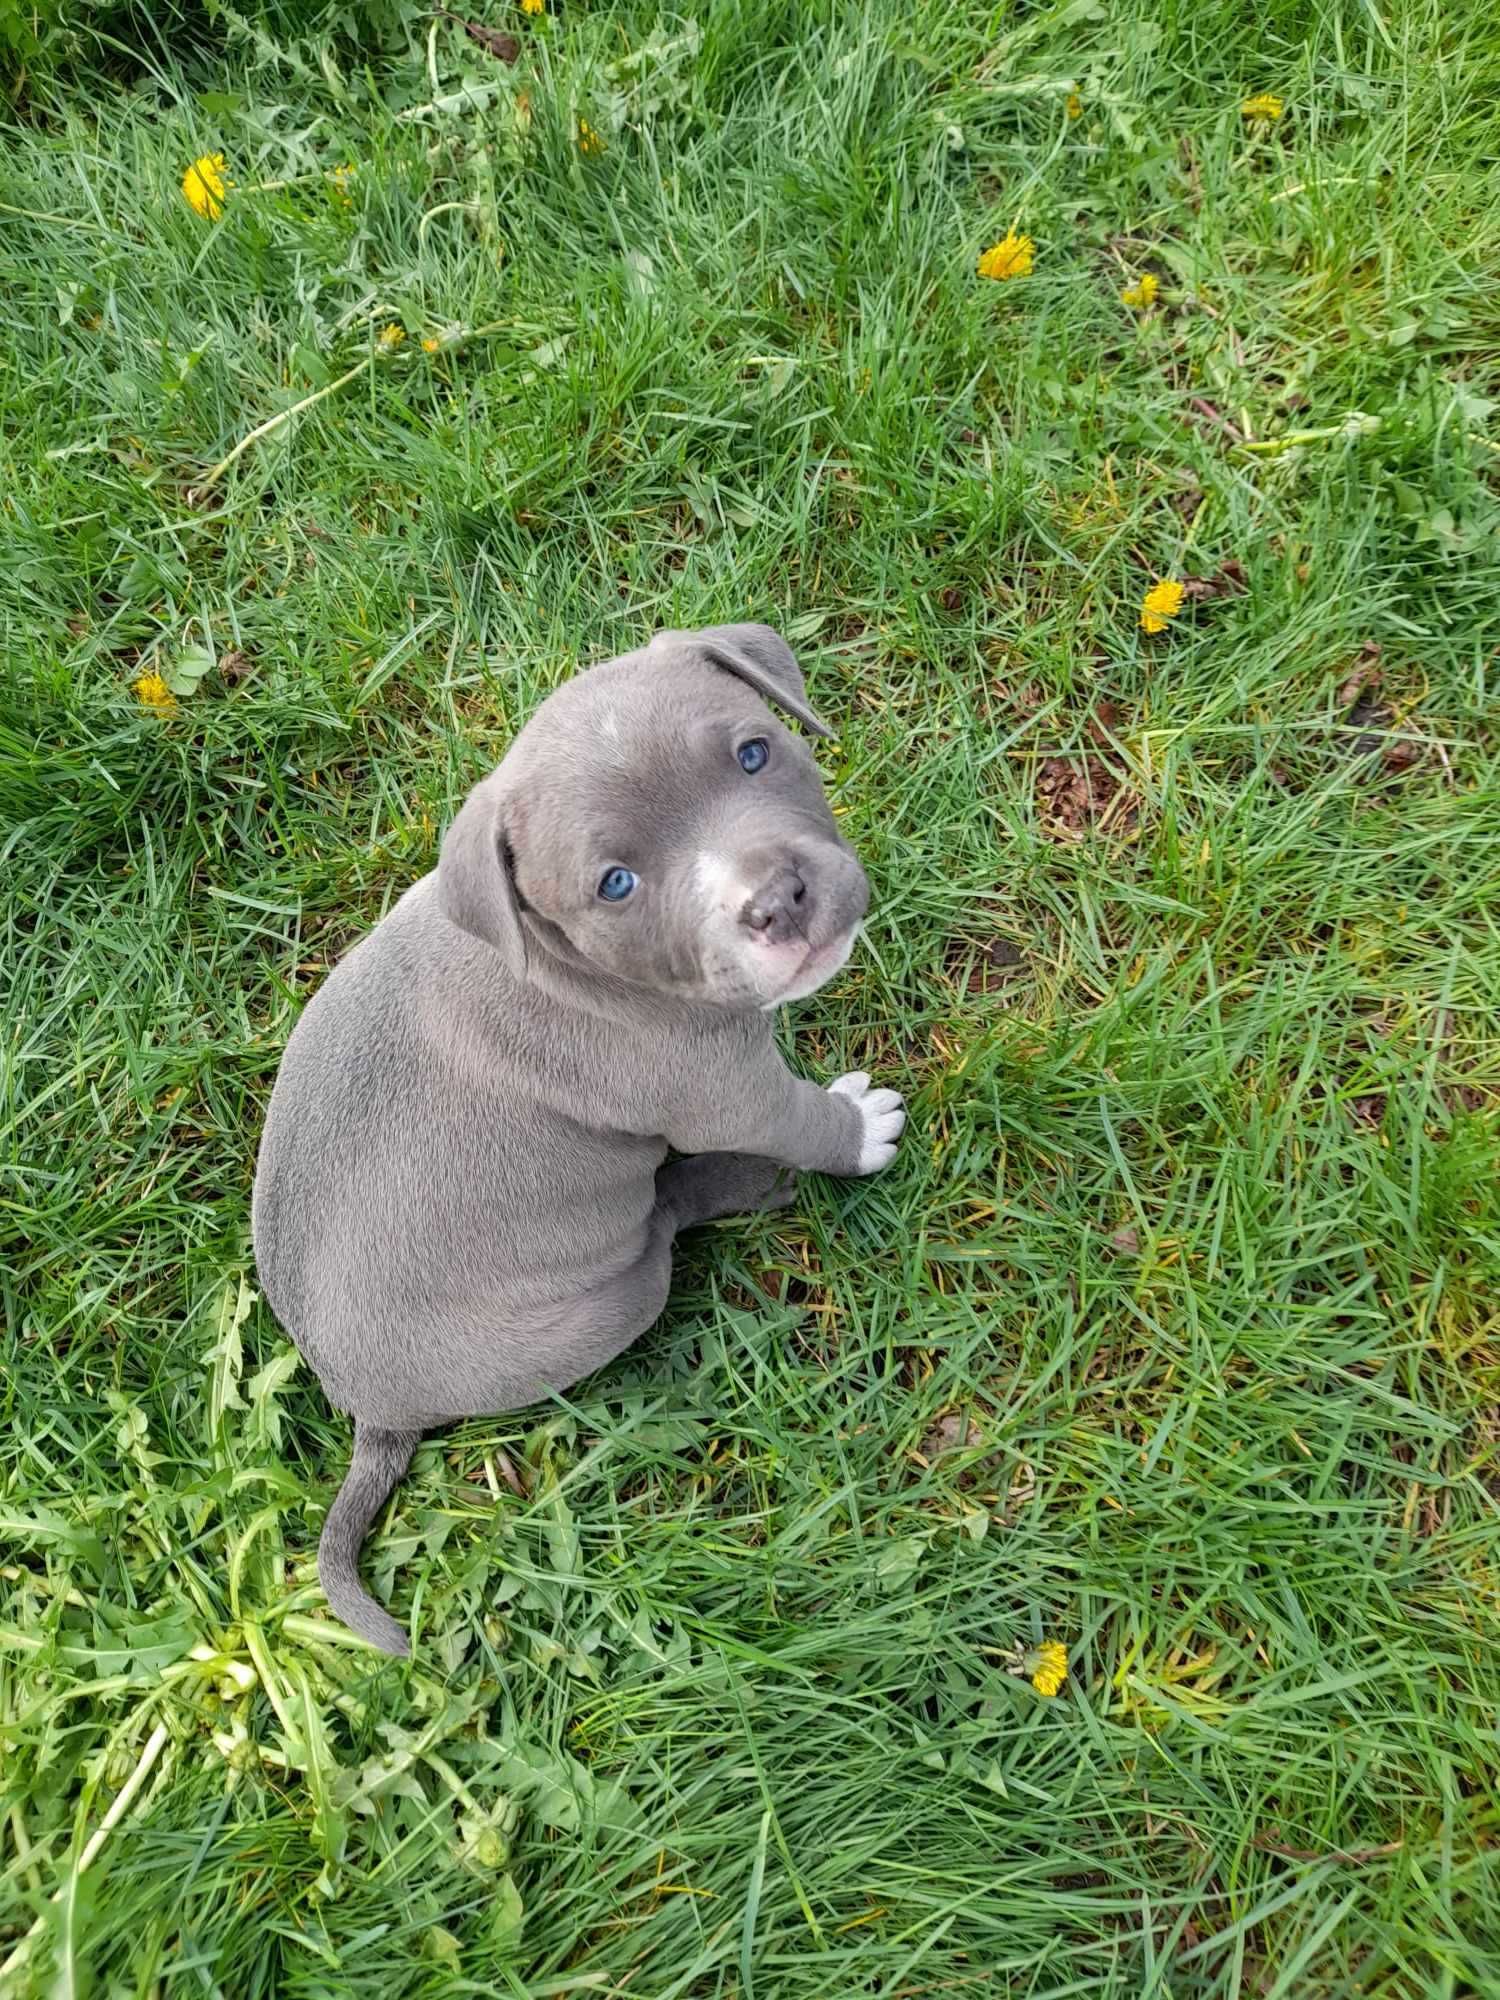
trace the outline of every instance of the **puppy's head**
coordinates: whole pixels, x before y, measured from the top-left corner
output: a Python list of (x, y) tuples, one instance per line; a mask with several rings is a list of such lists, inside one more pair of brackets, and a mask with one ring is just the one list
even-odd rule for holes
[(497, 771), (471, 795), (444, 839), (439, 872), (439, 894), (448, 917), (501, 950), (514, 974), (524, 973), (529, 947), (593, 965), (629, 983), (732, 1009), (764, 1008), (810, 994), (845, 963), (868, 903), (868, 883), (856, 856), (839, 834), (810, 751), (777, 717), (772, 702), (818, 735), (830, 733), (808, 707), (802, 675), (785, 641), (763, 625), (658, 634), (644, 650), (585, 671), (553, 693), (521, 731)]

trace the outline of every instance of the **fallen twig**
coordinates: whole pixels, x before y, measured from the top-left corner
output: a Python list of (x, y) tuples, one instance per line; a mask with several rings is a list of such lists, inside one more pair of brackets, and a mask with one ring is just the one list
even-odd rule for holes
[(1293, 1847), (1272, 1839), (1268, 1834), (1257, 1833), (1252, 1837), (1251, 1846), (1286, 1859), (1302, 1862), (1334, 1861), (1346, 1865), (1359, 1865), (1400, 1852), (1405, 1842), (1399, 1839), (1376, 1846), (1355, 1850), (1312, 1850)]

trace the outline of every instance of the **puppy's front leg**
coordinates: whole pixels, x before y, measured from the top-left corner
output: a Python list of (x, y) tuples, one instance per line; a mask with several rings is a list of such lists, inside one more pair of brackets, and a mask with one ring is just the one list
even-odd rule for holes
[(656, 1205), (670, 1213), (677, 1230), (686, 1229), (714, 1219), (785, 1208), (796, 1199), (796, 1175), (774, 1159), (744, 1154), (714, 1152), (674, 1160), (659, 1169), (656, 1178)]
[(680, 1152), (734, 1151), (767, 1157), (793, 1168), (847, 1176), (872, 1176), (890, 1163), (906, 1118), (898, 1092), (873, 1088), (866, 1072), (849, 1073), (825, 1089), (793, 1077), (776, 1057), (752, 1073), (703, 1079), (706, 1087), (693, 1104), (679, 1106), (664, 1137)]

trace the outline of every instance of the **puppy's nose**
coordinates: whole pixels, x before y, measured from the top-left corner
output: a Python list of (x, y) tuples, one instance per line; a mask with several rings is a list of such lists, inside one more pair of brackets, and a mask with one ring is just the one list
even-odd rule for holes
[(746, 927), (773, 942), (779, 942), (803, 930), (806, 918), (807, 886), (795, 863), (787, 862), (780, 865), (751, 892), (741, 909), (740, 920)]

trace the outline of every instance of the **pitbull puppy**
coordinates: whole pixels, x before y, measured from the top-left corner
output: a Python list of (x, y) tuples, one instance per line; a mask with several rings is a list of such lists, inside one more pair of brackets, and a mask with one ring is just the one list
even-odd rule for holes
[(667, 1298), (674, 1236), (711, 1218), (789, 1203), (792, 1168), (868, 1176), (891, 1161), (905, 1116), (900, 1097), (855, 1072), (824, 1089), (791, 1076), (773, 1045), (771, 1010), (817, 989), (846, 962), (869, 900), (866, 876), (831, 815), (810, 750), (771, 713), (770, 701), (822, 736), (792, 651), (770, 628), (747, 625), (658, 634), (644, 649), (587, 670), (548, 697), (449, 826), (438, 864), (331, 973), (296, 1023), (272, 1092), (252, 1200), (255, 1255), (267, 1299), (336, 1405), (354, 1416), (353, 1462), (321, 1533), (318, 1574), (336, 1615), (387, 1652), (406, 1654), (406, 1634), (358, 1582), (359, 1548), (425, 1430), (463, 1417), (507, 1412), (567, 1387), (620, 1353), (658, 1317)]

